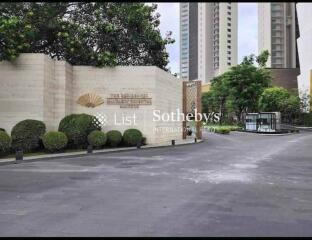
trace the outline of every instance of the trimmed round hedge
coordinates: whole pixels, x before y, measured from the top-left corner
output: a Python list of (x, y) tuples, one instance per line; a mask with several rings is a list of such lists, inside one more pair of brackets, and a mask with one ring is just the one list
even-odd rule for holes
[(99, 130), (94, 130), (88, 135), (87, 139), (89, 144), (96, 148), (99, 148), (105, 145), (107, 140), (107, 137), (105, 133)]
[(20, 149), (24, 151), (25, 152), (29, 152), (37, 149), (41, 147), (42, 145), (42, 138), (46, 130), (46, 128), (45, 124), (41, 121), (29, 119), (27, 119), (16, 124), (13, 128), (11, 132), (12, 142), (12, 147), (15, 151)]
[(107, 132), (107, 144), (111, 146), (112, 147), (116, 147), (121, 143), (122, 139), (122, 135), (120, 131), (114, 130), (110, 130), (112, 131)]
[(46, 149), (50, 152), (58, 152), (62, 150), (67, 146), (68, 140), (66, 136), (63, 132), (52, 131), (47, 133), (43, 136), (43, 137), (42, 141), (45, 148)]
[(136, 129), (129, 129), (125, 131), (123, 135), (123, 140), (126, 145), (131, 146), (136, 146), (137, 144), (141, 144), (142, 142), (143, 135), (142, 135), (141, 131), (140, 131)]
[(58, 131), (65, 133), (68, 139), (68, 147), (71, 148), (85, 148), (87, 145), (87, 137), (92, 131), (97, 130), (101, 130), (101, 128), (99, 122), (96, 117), (86, 114), (72, 114), (67, 116), (62, 119), (59, 125)]
[(4, 131), (0, 131), (0, 156), (3, 156), (7, 154), (8, 153), (9, 153), (11, 145), (11, 139), (9, 135), (5, 132)]

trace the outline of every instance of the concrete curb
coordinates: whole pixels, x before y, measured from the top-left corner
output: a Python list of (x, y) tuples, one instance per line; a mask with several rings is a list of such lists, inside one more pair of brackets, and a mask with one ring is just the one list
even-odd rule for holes
[(295, 129), (302, 130), (312, 131), (312, 127), (299, 126), (293, 125), (281, 124), (286, 127)]
[(55, 154), (46, 154), (49, 156), (43, 155), (41, 155), (29, 157), (24, 157), (24, 159), (20, 161), (16, 162), (17, 161), (13, 158), (7, 159), (0, 159), (0, 166), (5, 165), (14, 164), (18, 164), (30, 162), (34, 162), (43, 160), (58, 159), (70, 158), (81, 157), (85, 156), (96, 155), (112, 153), (128, 152), (138, 150), (136, 151), (144, 150), (161, 148), (176, 147), (193, 144), (196, 144), (204, 142), (204, 140), (197, 140), (197, 143), (193, 142), (177, 143), (173, 147), (170, 143), (170, 145), (147, 145), (143, 146), (139, 149), (135, 147), (130, 147), (113, 149), (99, 150), (94, 150), (92, 154), (89, 154), (85, 151), (70, 153), (61, 154), (63, 153)]
[(304, 127), (292, 126), (296, 129), (303, 130), (312, 130), (312, 127)]
[(252, 134), (262, 136), (283, 136), (295, 134), (301, 134), (299, 133), (294, 133), (296, 132), (290, 133), (280, 133), (282, 134), (277, 133), (273, 134), (267, 133), (259, 133), (255, 132), (241, 131), (236, 131), (241, 133)]

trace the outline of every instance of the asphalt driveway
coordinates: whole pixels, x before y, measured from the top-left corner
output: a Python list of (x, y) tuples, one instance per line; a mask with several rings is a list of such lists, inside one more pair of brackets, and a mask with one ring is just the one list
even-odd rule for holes
[(155, 149), (150, 149), (73, 158), (48, 160), (28, 163), (0, 166), (0, 236), (312, 236), (312, 133), (305, 133), (283, 136), (266, 136), (242, 133), (232, 133), (228, 135), (205, 134), (207, 140), (201, 144)]

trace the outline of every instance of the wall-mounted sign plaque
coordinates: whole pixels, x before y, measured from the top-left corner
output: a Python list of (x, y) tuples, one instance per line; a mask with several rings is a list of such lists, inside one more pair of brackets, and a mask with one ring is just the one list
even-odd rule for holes
[(79, 97), (79, 100), (78, 98), (77, 103), (81, 105), (89, 108), (93, 108), (103, 104), (104, 102), (104, 101), (101, 97), (94, 93), (88, 93)]
[(119, 94), (110, 94), (110, 96), (111, 97), (107, 98), (107, 104), (110, 105), (119, 105), (121, 109), (122, 108), (139, 108), (140, 105), (151, 105), (152, 103), (152, 98), (149, 97), (148, 94), (139, 94), (125, 93), (121, 93)]

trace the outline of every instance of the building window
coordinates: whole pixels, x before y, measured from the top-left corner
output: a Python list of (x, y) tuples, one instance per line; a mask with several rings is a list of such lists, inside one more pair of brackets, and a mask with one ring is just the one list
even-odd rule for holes
[(231, 40), (227, 40), (227, 43), (231, 43)]
[(226, 35), (230, 38), (231, 38), (231, 34)]
[(227, 6), (227, 9), (230, 10), (231, 10), (231, 6)]
[(231, 57), (228, 57), (228, 60), (231, 61)]
[(229, 20), (227, 21), (231, 21), (231, 17), (226, 18)]
[(228, 54), (231, 55), (231, 51), (227, 51)]
[(228, 11), (228, 15), (231, 15), (231, 12)]
[(231, 29), (227, 29), (228, 32), (231, 32)]
[(229, 66), (231, 66), (231, 63), (229, 62), (226, 64)]
[(230, 49), (231, 49), (231, 46), (228, 45), (227, 48)]
[(231, 23), (226, 24), (230, 27), (231, 25)]

